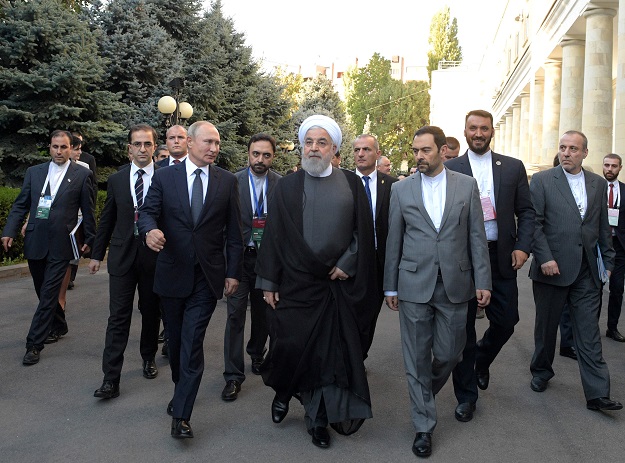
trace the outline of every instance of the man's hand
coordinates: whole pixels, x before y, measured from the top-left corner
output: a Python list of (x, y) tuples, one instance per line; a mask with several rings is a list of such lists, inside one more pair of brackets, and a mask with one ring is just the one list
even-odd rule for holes
[(85, 254), (90, 252), (90, 247), (86, 244), (84, 244), (81, 248), (81, 255)]
[(163, 233), (160, 229), (151, 229), (146, 235), (146, 241), (145, 239), (146, 244), (150, 249), (154, 251), (159, 252), (163, 249), (166, 240)]
[(512, 266), (514, 270), (519, 270), (524, 264), (527, 260), (529, 256), (528, 254), (523, 251), (519, 250), (514, 250), (512, 253)]
[(330, 275), (330, 279), (333, 280), (337, 279), (341, 280), (345, 280), (350, 277), (349, 276), (339, 268), (335, 266), (331, 270), (328, 274)]
[(478, 306), (479, 307), (483, 308), (489, 305), (491, 296), (491, 292), (488, 290), (483, 290), (477, 289), (476, 291), (476, 295)]
[(551, 260), (541, 265), (541, 269), (542, 273), (546, 276), (551, 276), (558, 275), (560, 274), (558, 265), (557, 264), (555, 260)]
[(13, 238), (9, 237), (2, 237), (1, 240), (4, 251), (7, 252), (10, 247), (12, 247), (13, 242)]
[(264, 296), (263, 298), (267, 304), (269, 304), (274, 310), (276, 309), (276, 305), (279, 300), (279, 292), (267, 291), (263, 291)]
[(90, 275), (91, 274), (95, 274), (99, 271), (100, 267), (100, 260), (90, 259), (90, 261), (88, 265)]
[(392, 310), (397, 311), (398, 311), (398, 296), (386, 296), (385, 298), (387, 306)]
[(226, 278), (225, 281), (224, 295), (227, 297), (235, 293), (238, 287), (239, 283), (239, 281), (233, 278)]
[(21, 233), (22, 237), (25, 237), (27, 225), (28, 225), (28, 224), (27, 220), (23, 225), (21, 229)]

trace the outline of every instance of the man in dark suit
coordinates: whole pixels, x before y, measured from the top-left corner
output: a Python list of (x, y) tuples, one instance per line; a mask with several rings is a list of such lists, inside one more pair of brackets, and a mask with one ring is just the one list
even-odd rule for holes
[(613, 245), (616, 254), (614, 268), (610, 278), (609, 289), (608, 315), (606, 336), (618, 342), (625, 342), (625, 337), (618, 330), (618, 323), (621, 312), (625, 280), (625, 207), (620, 196), (625, 193), (625, 184), (617, 180), (619, 174), (622, 168), (622, 158), (617, 154), (607, 154), (603, 160), (603, 174), (608, 183), (608, 209)]
[(93, 172), (94, 178), (94, 185), (97, 190), (97, 166), (96, 161), (94, 156), (89, 153), (82, 150), (82, 145), (84, 141), (83, 136), (79, 131), (74, 131), (70, 133), (76, 137), (80, 139), (81, 143), (81, 148), (80, 146), (81, 151), (79, 159), (82, 162), (84, 162), (89, 165), (89, 169)]
[(270, 170), (275, 154), (276, 142), (272, 136), (260, 133), (252, 136), (248, 144), (248, 157), (249, 167), (236, 173), (238, 184), (244, 247), (243, 276), (236, 292), (227, 298), (228, 314), (224, 339), (224, 377), (226, 384), (222, 392), (222, 400), (231, 401), (236, 399), (241, 388), (241, 383), (245, 380), (243, 347), (244, 341), (244, 331), (248, 301), (248, 296), (250, 301), (251, 331), (250, 338), (246, 349), (252, 360), (252, 373), (259, 374), (266, 350), (265, 346), (269, 333), (267, 325), (267, 316), (268, 304), (264, 301), (262, 290), (255, 288), (256, 278), (255, 268), (257, 253), (267, 217), (268, 204), (272, 201), (274, 188), (281, 176)]
[(135, 292), (138, 288), (142, 321), (140, 351), (143, 362), (143, 376), (152, 380), (158, 373), (155, 358), (160, 320), (159, 298), (153, 291), (155, 269), (157, 253), (144, 246), (136, 225), (138, 209), (142, 206), (155, 170), (152, 157), (156, 144), (156, 132), (150, 125), (140, 124), (131, 127), (128, 137), (128, 149), (132, 163), (113, 175), (108, 180), (107, 198), (100, 219), (89, 268), (91, 274), (97, 273), (110, 242), (107, 266), (109, 274), (110, 314), (107, 326), (102, 366), (104, 377), (101, 387), (95, 391), (94, 396), (107, 399), (119, 396), (119, 385), (125, 350), (129, 336)]
[(170, 156), (156, 163), (161, 167), (164, 167), (172, 165), (176, 165), (182, 162), (186, 159), (188, 151), (187, 144), (187, 130), (183, 127), (179, 125), (173, 125), (166, 131), (166, 146)]
[(377, 288), (378, 299), (377, 308), (371, 320), (361, 320), (365, 323), (362, 328), (364, 334), (368, 339), (368, 344), (364, 346), (364, 356), (366, 357), (373, 341), (377, 319), (384, 299), (384, 294), (382, 286), (383, 281), (386, 246), (388, 231), (388, 220), (391, 186), (397, 179), (376, 169), (376, 164), (380, 158), (381, 154), (378, 141), (373, 135), (365, 134), (358, 136), (352, 143), (356, 172), (362, 181), (366, 191), (372, 213), (374, 223), (376, 252)]
[(185, 162), (156, 172), (144, 204), (141, 209), (138, 224), (139, 231), (150, 248), (158, 253), (153, 290), (160, 296), (166, 319), (169, 338), (169, 357), (175, 391), (167, 410), (173, 417), (171, 435), (180, 439), (194, 436), (189, 422), (202, 375), (204, 366), (203, 343), (206, 329), (217, 302), (224, 295), (229, 296), (235, 292), (242, 277), (243, 246), (240, 216), (238, 185), (234, 175), (213, 165), (219, 152), (220, 136), (214, 125), (205, 121), (198, 121), (189, 128), (187, 143), (189, 154)]
[(530, 271), (536, 308), (534, 336), (535, 349), (530, 368), (533, 377), (529, 386), (536, 392), (543, 392), (554, 375), (553, 366), (557, 329), (563, 306), (568, 303), (583, 387), (589, 410), (620, 410), (623, 405), (610, 399), (610, 383), (608, 367), (603, 358), (598, 322), (598, 312), (602, 276), (599, 275), (597, 258), (600, 251), (608, 278), (614, 266), (615, 253), (611, 243), (607, 206), (607, 182), (601, 177), (582, 168), (582, 163), (588, 153), (586, 136), (582, 132), (568, 131), (561, 137), (559, 145), (560, 166), (533, 175), (530, 189), (536, 213), (536, 227), (532, 251), (534, 255)]
[(517, 273), (529, 256), (535, 224), (535, 216), (531, 201), (525, 167), (520, 160), (492, 152), (489, 146), (494, 133), (492, 115), (487, 111), (473, 110), (466, 115), (464, 132), (469, 148), (465, 155), (445, 162), (446, 168), (474, 177), (477, 181), (484, 213), (484, 222), (489, 248), (493, 289), (490, 304), (485, 310), (490, 324), (481, 340), (476, 343), (475, 321), (477, 310), (476, 300), (470, 301), (467, 316), (467, 340), (462, 360), (453, 371), (453, 383), (458, 404), (454, 416), (460, 421), (466, 422), (472, 419), (478, 397), (478, 387), (483, 390), (488, 387), (490, 376), (489, 368), (502, 348), (512, 335), (519, 320)]
[(79, 208), (83, 215), (84, 244), (80, 249), (83, 253), (89, 251), (95, 235), (94, 207), (92, 194), (93, 174), (87, 169), (70, 161), (72, 135), (67, 131), (56, 130), (52, 132), (49, 150), (52, 161), (31, 167), (27, 170), (22, 188), (8, 216), (1, 240), (5, 253), (11, 246), (14, 238), (19, 232), (25, 217), (30, 213), (24, 240), (24, 256), (27, 260), (39, 302), (33, 318), (26, 342), (27, 351), (23, 359), (24, 366), (38, 363), (44, 343), (53, 328), (53, 320), (57, 319), (56, 337), (68, 333), (64, 312), (58, 301), (60, 288), (70, 261), (74, 256), (69, 234), (77, 223)]

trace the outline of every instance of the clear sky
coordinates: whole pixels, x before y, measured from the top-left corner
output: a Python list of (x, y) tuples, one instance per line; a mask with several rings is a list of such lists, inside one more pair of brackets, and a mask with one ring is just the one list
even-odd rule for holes
[[(237, 31), (245, 34), (247, 44), (252, 47), (255, 58), (265, 62), (266, 67), (277, 65), (292, 65), (353, 61), (356, 57), (365, 64), (375, 51), (388, 58), (394, 55), (404, 55), (413, 65), (427, 65), (427, 58), (429, 27), (432, 16), (446, 4), (450, 5), (452, 17), (458, 18), (459, 38), (466, 64), (479, 64), (483, 54), (494, 35), (500, 19), (510, 0), (449, 0), (445, 2), (417, 0), (383, 0), (379, 1), (363, 0), (316, 0), (309, 2), (293, 0), (222, 0), (223, 14), (233, 19)], [(211, 1), (205, 0), (205, 5), (209, 6)]]

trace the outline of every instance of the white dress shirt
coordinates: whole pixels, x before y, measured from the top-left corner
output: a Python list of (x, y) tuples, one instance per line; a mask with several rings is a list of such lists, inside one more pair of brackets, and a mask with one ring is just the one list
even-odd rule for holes
[(438, 175), (431, 177), (423, 174), (421, 175), (422, 197), (426, 210), (432, 221), (438, 233), (439, 232), (444, 210), (446, 198), (446, 169), (444, 168)]
[(584, 171), (582, 170), (577, 174), (571, 174), (563, 169), (565, 175), (582, 219), (584, 218), (587, 206), (587, 197), (585, 185), (585, 180)]
[(192, 193), (193, 183), (196, 177), (195, 171), (199, 168), (203, 172), (199, 175), (202, 181), (203, 191), (203, 203), (206, 196), (208, 186), (209, 178), (209, 170), (208, 166), (200, 167), (195, 165), (190, 159), (186, 159), (185, 165), (186, 169), (189, 204), (191, 204), (191, 199)]
[[(473, 175), (478, 184), (480, 198), (489, 197), (495, 211), (496, 212), (492, 163), (492, 153), (490, 150), (480, 156), (468, 149), (468, 157)], [(485, 229), (488, 242), (498, 240), (498, 229), (496, 220), (485, 221)]]
[[(376, 217), (377, 199), (377, 169), (374, 169), (372, 173), (368, 174), (369, 179), (369, 187), (371, 192), (372, 208), (373, 219), (375, 224)], [(356, 169), (355, 173), (360, 177), (364, 187), (365, 182), (363, 179), (364, 175)]]
[(151, 163), (147, 166), (143, 168), (139, 167), (133, 163), (131, 163), (129, 179), (131, 195), (133, 199), (133, 203), (135, 207), (138, 205), (135, 190), (135, 185), (138, 178), (138, 174), (137, 173), (139, 169), (144, 169), (143, 179), (144, 185), (143, 192), (143, 196), (142, 200), (144, 201), (148, 191), (154, 172), (154, 163)]
[[(69, 160), (62, 165), (58, 165), (51, 161), (49, 165), (47, 180), (49, 184), (52, 201), (55, 197), (68, 168), (71, 161)], [(42, 194), (44, 196), (47, 185), (44, 184)]]

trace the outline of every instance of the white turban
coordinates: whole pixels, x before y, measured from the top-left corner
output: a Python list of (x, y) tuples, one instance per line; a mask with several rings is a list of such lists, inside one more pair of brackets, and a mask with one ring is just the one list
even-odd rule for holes
[(331, 138), (333, 143), (336, 147), (334, 154), (339, 150), (342, 140), (342, 134), (339, 125), (330, 117), (323, 115), (313, 115), (304, 120), (300, 126), (298, 134), (300, 145), (303, 146), (304, 144), (306, 134), (312, 127), (319, 127), (327, 131)]

